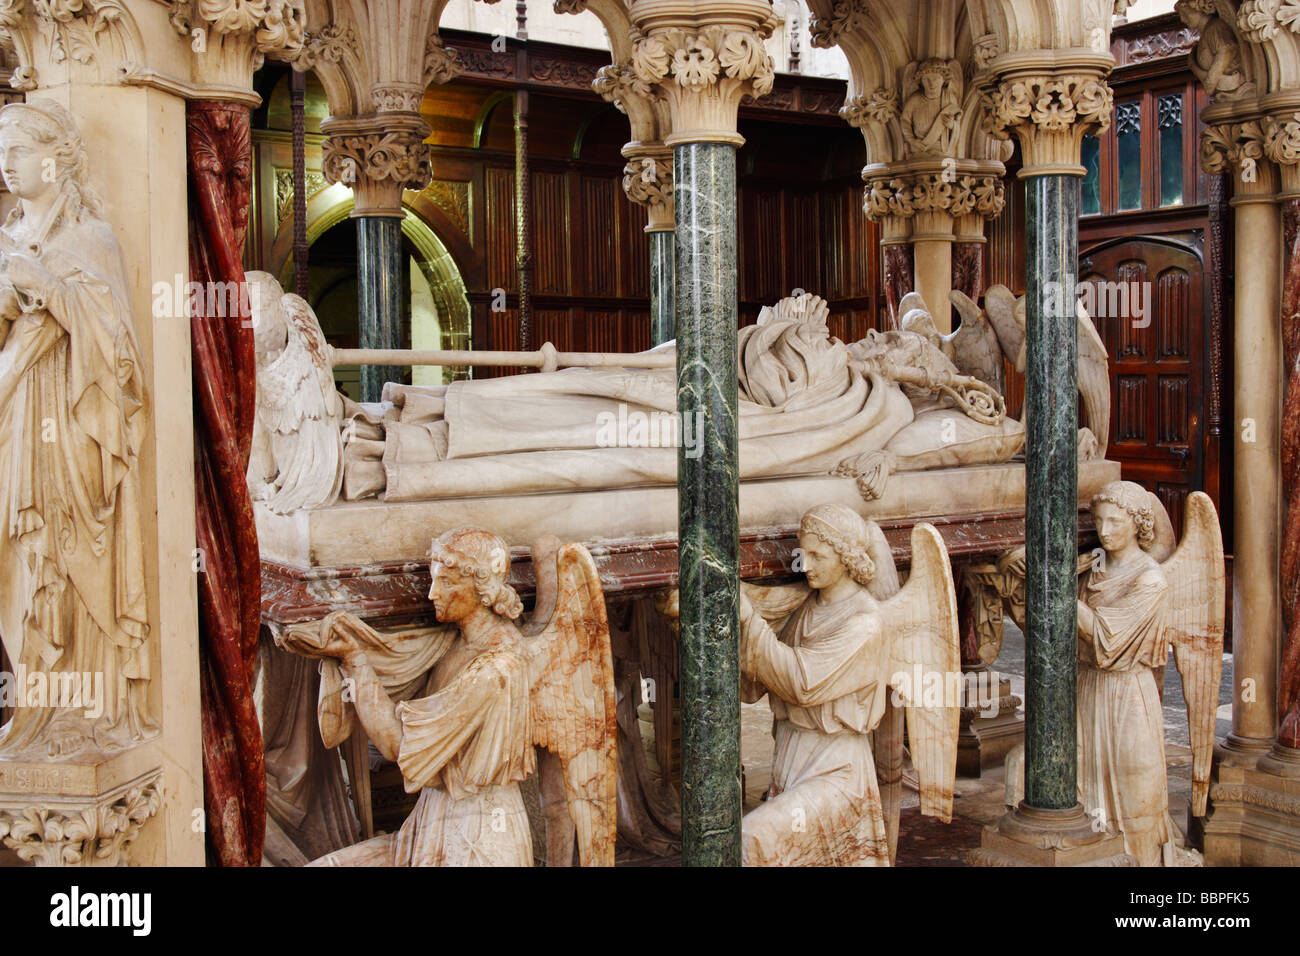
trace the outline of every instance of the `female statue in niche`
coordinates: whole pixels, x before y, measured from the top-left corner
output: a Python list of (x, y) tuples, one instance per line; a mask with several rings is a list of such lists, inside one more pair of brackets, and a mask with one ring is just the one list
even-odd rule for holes
[(912, 566), (908, 584), (900, 589), (890, 549), (879, 527), (842, 505), (822, 505), (808, 511), (801, 519), (798, 556), (808, 584), (769, 588), (744, 585), (741, 600), (741, 699), (752, 703), (768, 695), (774, 718), (775, 749), (771, 784), (766, 802), (743, 818), (742, 861), (749, 866), (890, 865), (896, 848), (905, 706), (913, 759), (921, 781), (921, 812), (951, 820), (960, 700), (942, 693), (950, 676), (961, 680), (954, 586), (943, 540), (931, 525), (917, 524), (912, 531)]
[(961, 113), (961, 69), (959, 63), (935, 57), (907, 66), (903, 80), (903, 88), (910, 91), (899, 118), (908, 157), (930, 155), (952, 156)]
[[(102, 215), (102, 202), (89, 185), (87, 153), (70, 114), (54, 102), (36, 100), (0, 108), (0, 171), (19, 204), (0, 231), (0, 548), (0, 637), (21, 681), (12, 682), (18, 705), (0, 740), (0, 752), (59, 757), (90, 748), (103, 750), (127, 745), (155, 731), (146, 702), (150, 674), (138, 459), (146, 428), (146, 386), (132, 322), (121, 248)], [(48, 700), (32, 700), (32, 675), (40, 672)]]

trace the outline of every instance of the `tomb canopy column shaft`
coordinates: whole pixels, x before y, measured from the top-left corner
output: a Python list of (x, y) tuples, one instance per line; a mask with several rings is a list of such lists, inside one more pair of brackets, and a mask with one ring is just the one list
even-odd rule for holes
[[(424, 141), (431, 129), (415, 109), (399, 111), (384, 111), (361, 117), (330, 117), (321, 127), (325, 135), (322, 171), (328, 181), (352, 186), (355, 200), (351, 215), (357, 222), (358, 273), (358, 316), (361, 349), (401, 349), (405, 292), (401, 284), (401, 253), (402, 195), (405, 189), (420, 190), (428, 185), (432, 177), (430, 150)], [(395, 372), (374, 366), (361, 367), (362, 401), (379, 401), (384, 379)], [(418, 106), (422, 90), (407, 105)]]
[(739, 552), (736, 238), (736, 149), (744, 141), (735, 129), (742, 95), (762, 96), (771, 90), (775, 71), (763, 45), (776, 23), (767, 0), (733, 0), (687, 5), (671, 0), (634, 0), (630, 9), (635, 29), (628, 84), (631, 92), (666, 102), (673, 132), (663, 140), (673, 153), (678, 410), (698, 439), (692, 448), (681, 447), (678, 457), (680, 630), (679, 655), (682, 720), (683, 861), (689, 866), (735, 866), (741, 862), (740, 720), (738, 638)]
[(1025, 160), (1020, 176), (1027, 180), (1026, 405), (1029, 420), (1026, 448), (1026, 643), (1025, 800), (985, 834), (982, 848), (971, 855), (976, 862), (1011, 861), (1058, 865), (1089, 863), (1109, 856), (1124, 860), (1122, 839), (1112, 831), (1098, 830), (1078, 802), (1076, 738), (1077, 648), (1076, 628), (1077, 522), (1077, 396), (1076, 269), (1081, 137), (1109, 125), (1113, 96), (1104, 79), (1114, 61), (1107, 55), (1082, 50), (1014, 52), (992, 62), (984, 102), (986, 129), (995, 134), (1016, 134)]
[(633, 142), (624, 147), (623, 154), (627, 161), (624, 172), (623, 187), (628, 199), (646, 207), (648, 218), (647, 231), (650, 250), (650, 339), (653, 347), (675, 338), (674, 256), (673, 149), (664, 145)]

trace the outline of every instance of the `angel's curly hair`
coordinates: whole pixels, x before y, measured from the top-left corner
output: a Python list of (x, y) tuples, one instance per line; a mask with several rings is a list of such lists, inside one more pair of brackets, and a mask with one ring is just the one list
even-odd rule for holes
[(947, 61), (941, 58), (931, 57), (920, 62), (915, 71), (915, 81), (919, 84), (922, 77), (931, 74), (937, 74), (942, 76), (946, 83), (950, 78), (949, 65)]
[[(0, 109), (0, 131), (22, 124), (20, 129), (31, 134), (40, 145), (52, 146), (56, 180), (59, 190), (67, 196), (67, 203), (63, 213), (67, 221), (79, 221), (86, 215), (97, 217), (103, 216), (103, 201), (89, 182), (89, 164), (87, 151), (72, 115), (67, 109), (51, 100), (35, 99), (29, 101), (12, 103)], [(9, 216), (10, 223), (23, 215), (21, 203)]]
[(842, 505), (825, 504), (813, 507), (803, 515), (800, 525), (800, 533), (814, 536), (824, 541), (834, 552), (852, 580), (864, 588), (868, 587), (875, 574), (875, 565), (868, 552), (870, 540), (870, 531), (866, 521), (851, 509)]
[(1098, 491), (1091, 500), (1091, 509), (1095, 509), (1099, 503), (1109, 503), (1126, 511), (1134, 521), (1139, 546), (1144, 550), (1148, 550), (1155, 541), (1155, 513), (1151, 504), (1150, 493), (1140, 485), (1133, 482), (1120, 480), (1111, 482)]
[(462, 528), (446, 532), (434, 540), (431, 551), (431, 560), (454, 570), (471, 579), (482, 604), (497, 614), (515, 620), (522, 614), (523, 606), (518, 594), (506, 581), (510, 564), (509, 549), (505, 541), (495, 534), (481, 529)]

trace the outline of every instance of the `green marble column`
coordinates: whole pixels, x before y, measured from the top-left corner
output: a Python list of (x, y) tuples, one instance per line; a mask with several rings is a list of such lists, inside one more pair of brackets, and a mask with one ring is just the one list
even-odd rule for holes
[(1035, 809), (1066, 810), (1077, 806), (1076, 709), (1077, 420), (1077, 326), (1076, 322), (1077, 226), (1080, 181), (1078, 176), (1054, 174), (1030, 177), (1026, 182), (1026, 406), (1028, 422), (1026, 446), (1026, 637), (1025, 804)]
[[(405, 293), (403, 281), (401, 219), (389, 216), (357, 216), (359, 347), (365, 349), (397, 349), (402, 347), (402, 327)], [(362, 366), (360, 370), (362, 401), (379, 402), (384, 381), (401, 379), (404, 369), (399, 367)]]
[(683, 435), (696, 440), (692, 449), (685, 440), (678, 452), (680, 623), (679, 662), (682, 723), (682, 807), (684, 863), (689, 866), (739, 866), (741, 823), (738, 580), (739, 519), (738, 514), (737, 317), (735, 145), (707, 142), (674, 146), (675, 275), (678, 399)]
[(656, 346), (675, 338), (674, 306), (674, 232), (666, 230), (649, 231), (650, 255), (650, 298), (651, 344)]

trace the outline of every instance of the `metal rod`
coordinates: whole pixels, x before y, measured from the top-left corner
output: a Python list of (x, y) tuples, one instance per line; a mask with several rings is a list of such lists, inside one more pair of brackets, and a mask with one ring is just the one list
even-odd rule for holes
[(676, 351), (666, 349), (645, 353), (559, 352), (545, 346), (540, 351), (407, 350), (363, 349), (331, 349), (330, 356), (331, 365), (420, 366), (507, 366), (543, 368), (586, 367), (676, 368)]

